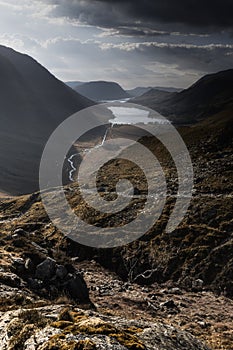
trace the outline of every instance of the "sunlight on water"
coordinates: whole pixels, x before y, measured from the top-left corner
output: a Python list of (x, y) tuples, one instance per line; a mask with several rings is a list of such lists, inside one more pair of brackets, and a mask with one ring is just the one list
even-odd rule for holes
[(149, 111), (131, 107), (132, 108), (126, 107), (120, 107), (112, 106), (110, 107), (106, 107), (114, 114), (115, 118), (109, 120), (109, 123), (118, 125), (127, 124), (129, 125), (142, 124), (156, 123), (163, 124), (167, 122), (163, 119), (161, 119), (159, 113), (158, 114), (158, 118), (153, 117), (153, 118), (149, 116), (150, 112)]

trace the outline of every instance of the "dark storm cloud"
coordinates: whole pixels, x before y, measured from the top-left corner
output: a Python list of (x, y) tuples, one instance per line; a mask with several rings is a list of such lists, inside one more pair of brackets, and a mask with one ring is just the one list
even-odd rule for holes
[(189, 25), (208, 27), (220, 27), (224, 28), (233, 27), (232, 19), (233, 9), (233, 0), (219, 0), (215, 1), (211, 0), (200, 1), (194, 0), (151, 0), (122, 1), (118, 0), (97, 0), (97, 2), (102, 2), (109, 3), (121, 7), (129, 12), (128, 13), (139, 19), (143, 19), (151, 21), (160, 21), (168, 23), (183, 23)]
[(165, 24), (179, 24), (182, 26), (207, 28), (214, 31), (218, 29), (233, 29), (232, 19), (233, 9), (233, 0), (207, 0), (203, 1), (189, 0), (137, 0), (85, 0), (46, 0), (58, 6), (54, 11), (54, 15), (62, 15), (85, 22), (92, 25), (97, 25), (107, 27), (117, 27), (126, 24), (131, 25), (137, 23), (142, 25), (146, 23), (151, 26), (156, 23)]
[[(79, 58), (79, 69), (84, 72), (91, 71), (93, 76), (97, 76), (92, 67), (98, 70), (98, 80), (104, 73), (106, 79), (112, 76), (114, 80), (130, 85), (139, 84), (135, 81), (144, 81), (144, 85), (151, 85), (156, 77), (164, 85), (181, 85), (186, 86), (204, 74), (232, 68), (233, 50), (233, 26), (232, 22), (233, 0), (205, 0), (201, 1), (195, 0), (114, 0), (42, 0), (46, 3), (54, 5), (49, 12), (49, 17), (55, 17), (55, 20), (62, 18), (65, 23), (69, 23), (76, 31), (73, 35), (79, 38), (81, 26), (93, 31), (92, 36), (93, 41), (78, 43), (77, 40), (64, 41), (51, 45), (51, 51), (57, 49), (63, 56), (63, 52), (77, 52), (74, 56)], [(90, 61), (94, 58), (99, 68)], [(80, 67), (80, 61), (84, 64)]]

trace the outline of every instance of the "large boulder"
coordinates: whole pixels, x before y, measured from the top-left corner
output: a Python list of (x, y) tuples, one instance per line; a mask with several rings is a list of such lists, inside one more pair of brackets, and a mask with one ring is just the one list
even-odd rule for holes
[(36, 278), (43, 281), (51, 279), (55, 274), (56, 268), (56, 261), (48, 257), (47, 259), (46, 259), (36, 267), (36, 271), (35, 276)]
[(68, 274), (68, 272), (66, 268), (62, 265), (58, 265), (56, 269), (56, 277), (61, 280), (64, 280)]
[(70, 277), (66, 283), (65, 281), (65, 290), (67, 291), (71, 298), (80, 302), (90, 301), (89, 300), (89, 294), (87, 286), (85, 281), (83, 277), (80, 273), (69, 274)]

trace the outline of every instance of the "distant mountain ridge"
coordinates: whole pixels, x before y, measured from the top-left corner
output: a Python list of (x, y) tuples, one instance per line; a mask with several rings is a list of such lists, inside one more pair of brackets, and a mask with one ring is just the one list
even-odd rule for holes
[(84, 82), (78, 81), (69, 81), (65, 82), (66, 85), (73, 89), (77, 88), (76, 87), (81, 85), (85, 83)]
[(91, 81), (93, 82), (89, 82), (79, 85), (75, 87), (75, 91), (84, 96), (90, 99), (95, 101), (116, 100), (125, 99), (130, 97), (130, 96), (119, 84), (114, 82), (100, 81)]
[(22, 54), (4, 46), (0, 46), (0, 74), (1, 78), (0, 89), (0, 146), (1, 150), (0, 157), (0, 191), (12, 194), (19, 194), (30, 193), (38, 189), (39, 164), (43, 149), (50, 135), (60, 123), (75, 112), (93, 104), (94, 103), (80, 95), (56, 78), (47, 70), (41, 65), (28, 55)]
[(161, 91), (174, 92), (180, 92), (184, 90), (183, 88), (169, 87), (165, 87), (157, 86), (155, 87), (154, 88), (154, 89), (161, 90)]
[(138, 97), (146, 93), (152, 89), (152, 87), (136, 87), (136, 88), (128, 90), (126, 90), (129, 95), (133, 97)]
[(133, 97), (138, 97), (148, 92), (153, 89), (156, 90), (168, 92), (178, 92), (182, 91), (182, 89), (173, 87), (161, 87), (157, 86), (155, 87), (137, 87), (133, 89), (129, 90), (125, 90)]
[(99, 81), (82, 82), (80, 81), (66, 81), (65, 84), (84, 96), (91, 99), (96, 101), (115, 100), (125, 98), (131, 98), (138, 97), (148, 92), (152, 89), (155, 89), (160, 91), (171, 92), (179, 92), (184, 89), (172, 87), (138, 87), (131, 89), (126, 90), (121, 87), (117, 82)]

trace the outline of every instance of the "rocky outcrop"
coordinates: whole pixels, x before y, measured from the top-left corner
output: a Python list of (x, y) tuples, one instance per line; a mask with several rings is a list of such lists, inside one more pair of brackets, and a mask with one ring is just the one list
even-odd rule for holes
[(54, 349), (59, 350), (73, 349), (106, 350), (175, 350), (207, 350), (210, 349), (187, 332), (177, 330), (173, 327), (164, 324), (122, 319), (118, 317), (109, 317), (96, 312), (89, 311), (85, 311), (75, 308), (66, 308), (65, 310), (60, 306), (50, 306), (41, 308), (11, 311), (0, 315), (0, 350), (50, 350)]
[[(79, 303), (90, 303), (88, 289), (82, 273), (73, 265), (71, 259), (63, 257), (63, 263), (49, 256), (52, 252), (49, 253), (48, 249), (43, 248), (40, 244), (33, 242), (29, 233), (19, 229), (18, 232), (3, 238), (0, 241), (0, 252), (2, 259), (2, 266), (0, 270), (0, 291), (6, 288), (12, 294), (17, 291), (23, 299), (29, 291), (29, 295), (52, 300), (65, 295), (69, 298)], [(12, 250), (12, 254), (8, 250)]]

